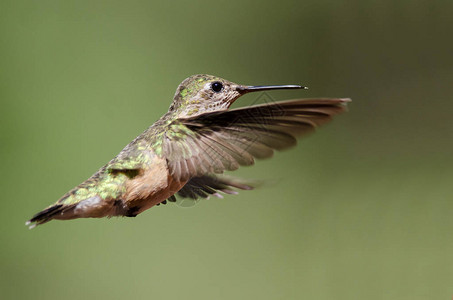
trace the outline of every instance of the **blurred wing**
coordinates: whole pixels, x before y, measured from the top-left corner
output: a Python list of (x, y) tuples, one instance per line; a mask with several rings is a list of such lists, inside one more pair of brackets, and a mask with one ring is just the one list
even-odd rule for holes
[(345, 104), (351, 100), (348, 99), (305, 99), (301, 100), (294, 100), (202, 114), (191, 118), (179, 119), (171, 123), (165, 135), (162, 146), (172, 176), (180, 180), (185, 180), (208, 173), (221, 173), (226, 170), (235, 170), (241, 165), (252, 165), (255, 158), (261, 159), (273, 156), (273, 150), (283, 150), (296, 144), (296, 138), (312, 131), (318, 126), (330, 121), (332, 117), (346, 110)]

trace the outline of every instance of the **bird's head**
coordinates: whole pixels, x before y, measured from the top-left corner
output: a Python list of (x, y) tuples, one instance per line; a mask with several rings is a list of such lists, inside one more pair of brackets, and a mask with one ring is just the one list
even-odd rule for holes
[(187, 117), (207, 112), (217, 111), (226, 109), (232, 105), (234, 101), (244, 94), (250, 92), (275, 89), (296, 89), (305, 88), (298, 85), (264, 86), (247, 86), (234, 83), (216, 76), (200, 74), (191, 76), (185, 79), (178, 87), (175, 94), (173, 102), (169, 110), (176, 113), (180, 117)]

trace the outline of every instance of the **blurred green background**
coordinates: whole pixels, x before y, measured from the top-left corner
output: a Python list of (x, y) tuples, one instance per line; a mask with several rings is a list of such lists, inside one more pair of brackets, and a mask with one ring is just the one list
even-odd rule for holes
[[(0, 99), (1, 103), (0, 134), (1, 171), (0, 294), (2, 299), (317, 299), (450, 299), (453, 295), (453, 158), (452, 86), (453, 80), (453, 1), (178, 1), (0, 1)], [(298, 83), (310, 86), (309, 91), (276, 91), (269, 94), (276, 100), (303, 97), (352, 97), (351, 110), (289, 150), (233, 174), (247, 178), (276, 179), (276, 184), (223, 199), (209, 199), (189, 208), (168, 205), (150, 209), (136, 218), (86, 219), (63, 222), (57, 220), (29, 232), (23, 222), (96, 171), (167, 110), (177, 85), (187, 76), (199, 73), (214, 74), (245, 85)], [(245, 95), (234, 106), (253, 104), (258, 95)]]

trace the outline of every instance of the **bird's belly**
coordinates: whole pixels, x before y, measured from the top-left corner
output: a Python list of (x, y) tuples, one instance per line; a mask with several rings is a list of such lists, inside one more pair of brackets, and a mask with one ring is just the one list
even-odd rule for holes
[(132, 216), (140, 213), (165, 200), (178, 191), (184, 186), (187, 181), (182, 182), (173, 180), (173, 179), (169, 172), (166, 160), (161, 158), (155, 157), (149, 168), (144, 170), (142, 174), (128, 181), (126, 185), (126, 192), (123, 198), (124, 204), (127, 208), (126, 211), (129, 211)]

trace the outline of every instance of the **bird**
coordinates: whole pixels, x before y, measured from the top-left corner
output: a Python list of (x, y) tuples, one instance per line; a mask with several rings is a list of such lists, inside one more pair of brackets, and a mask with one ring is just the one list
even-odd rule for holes
[(168, 111), (159, 119), (131, 142), (115, 157), (86, 180), (65, 194), (55, 203), (34, 215), (26, 224), (30, 229), (53, 220), (67, 220), (79, 218), (97, 218), (118, 216), (133, 217), (156, 205), (176, 202), (177, 198), (196, 200), (213, 196), (221, 198), (223, 194), (237, 193), (237, 190), (252, 190), (254, 186), (244, 180), (223, 175), (224, 171), (233, 171), (240, 167), (253, 165), (255, 160), (272, 157), (275, 150), (280, 151), (294, 146), (297, 138), (307, 134), (346, 110), (346, 104), (352, 100), (348, 98), (323, 98), (290, 100), (230, 109), (231, 105), (242, 95), (253, 92), (283, 89), (307, 89), (299, 85), (275, 85), (253, 86), (237, 84), (213, 75), (199, 74), (186, 78), (178, 87)]

